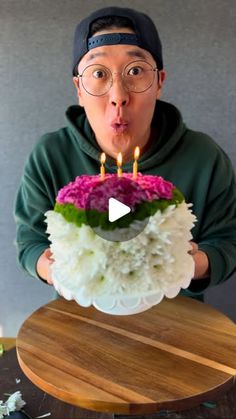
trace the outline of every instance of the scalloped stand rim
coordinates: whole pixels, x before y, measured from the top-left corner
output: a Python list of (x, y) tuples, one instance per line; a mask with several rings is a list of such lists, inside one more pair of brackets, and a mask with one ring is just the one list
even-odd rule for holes
[[(109, 296), (109, 295), (96, 298), (93, 299), (81, 300), (81, 296), (75, 295), (65, 287), (55, 281), (54, 286), (58, 293), (66, 299), (70, 301), (70, 300), (74, 300), (80, 305), (84, 307), (88, 307), (92, 305), (98, 310), (107, 314), (118, 315), (129, 315), (136, 314), (140, 313), (149, 309), (153, 306), (161, 302), (164, 297), (173, 298), (178, 295), (181, 288), (180, 285), (170, 288), (164, 292), (160, 291), (154, 291), (145, 296), (129, 297), (123, 296), (125, 297)], [(186, 285), (186, 278), (183, 284)], [(192, 280), (190, 278), (189, 282)]]

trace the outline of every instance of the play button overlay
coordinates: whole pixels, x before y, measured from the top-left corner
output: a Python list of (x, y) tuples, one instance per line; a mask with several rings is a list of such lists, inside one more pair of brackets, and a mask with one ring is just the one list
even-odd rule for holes
[(143, 218), (141, 207), (143, 201), (148, 201), (145, 190), (141, 188), (137, 182), (125, 177), (120, 178), (116, 176), (107, 177), (107, 178), (96, 185), (88, 196), (86, 203), (86, 216), (87, 222), (96, 234), (102, 238), (109, 241), (118, 242), (127, 241), (132, 239), (139, 235), (144, 229), (148, 223), (149, 219), (148, 217)]
[(114, 198), (109, 198), (108, 217), (109, 221), (112, 222), (113, 222), (119, 219), (129, 213), (130, 213), (131, 209), (131, 208)]

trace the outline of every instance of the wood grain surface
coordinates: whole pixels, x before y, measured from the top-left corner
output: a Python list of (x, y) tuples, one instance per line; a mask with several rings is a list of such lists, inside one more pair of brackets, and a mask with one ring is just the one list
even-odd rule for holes
[(165, 300), (160, 304), (145, 312), (130, 316), (113, 316), (102, 313), (93, 308), (82, 308), (75, 303), (60, 299), (52, 302), (42, 307), (30, 316), (21, 327), (17, 340), (17, 350), (19, 363), (30, 380), (44, 391), (59, 399), (78, 406), (98, 411), (125, 414), (153, 413), (162, 410), (177, 410), (188, 409), (206, 401), (217, 399), (233, 385), (236, 373), (236, 326), (230, 319), (206, 304), (183, 297), (178, 297), (172, 300)]
[[(34, 385), (25, 375), (19, 366), (14, 348), (4, 353), (0, 360), (0, 400), (5, 400), (8, 396), (5, 394), (11, 394), (18, 390), (20, 390), (26, 403), (24, 409), (32, 419), (50, 413), (49, 419), (129, 419), (130, 415), (114, 415), (111, 413), (101, 413), (80, 408), (61, 401), (47, 394)], [(194, 408), (182, 411), (183, 412), (163, 411), (152, 414), (131, 415), (131, 419), (231, 419), (236, 418), (236, 385), (235, 385), (215, 403), (211, 403), (201, 404)]]

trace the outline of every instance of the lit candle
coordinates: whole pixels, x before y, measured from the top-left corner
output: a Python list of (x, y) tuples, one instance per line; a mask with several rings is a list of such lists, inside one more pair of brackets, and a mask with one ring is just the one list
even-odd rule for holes
[(118, 177), (122, 177), (122, 154), (123, 153), (119, 152), (117, 158), (117, 173)]
[(105, 178), (105, 167), (104, 165), (106, 160), (106, 156), (104, 152), (101, 155), (100, 159), (101, 165), (100, 170), (100, 174), (101, 180), (104, 180)]
[(138, 168), (138, 160), (140, 153), (140, 148), (137, 146), (134, 151), (134, 156), (133, 171), (133, 178), (135, 179), (137, 178)]

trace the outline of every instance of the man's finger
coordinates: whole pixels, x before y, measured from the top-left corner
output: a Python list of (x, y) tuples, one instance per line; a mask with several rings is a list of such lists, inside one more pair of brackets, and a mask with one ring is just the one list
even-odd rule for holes
[(196, 243), (192, 241), (190, 243), (192, 247), (191, 251), (190, 249), (188, 253), (191, 255), (192, 255), (196, 254), (198, 250), (198, 246), (197, 243)]

